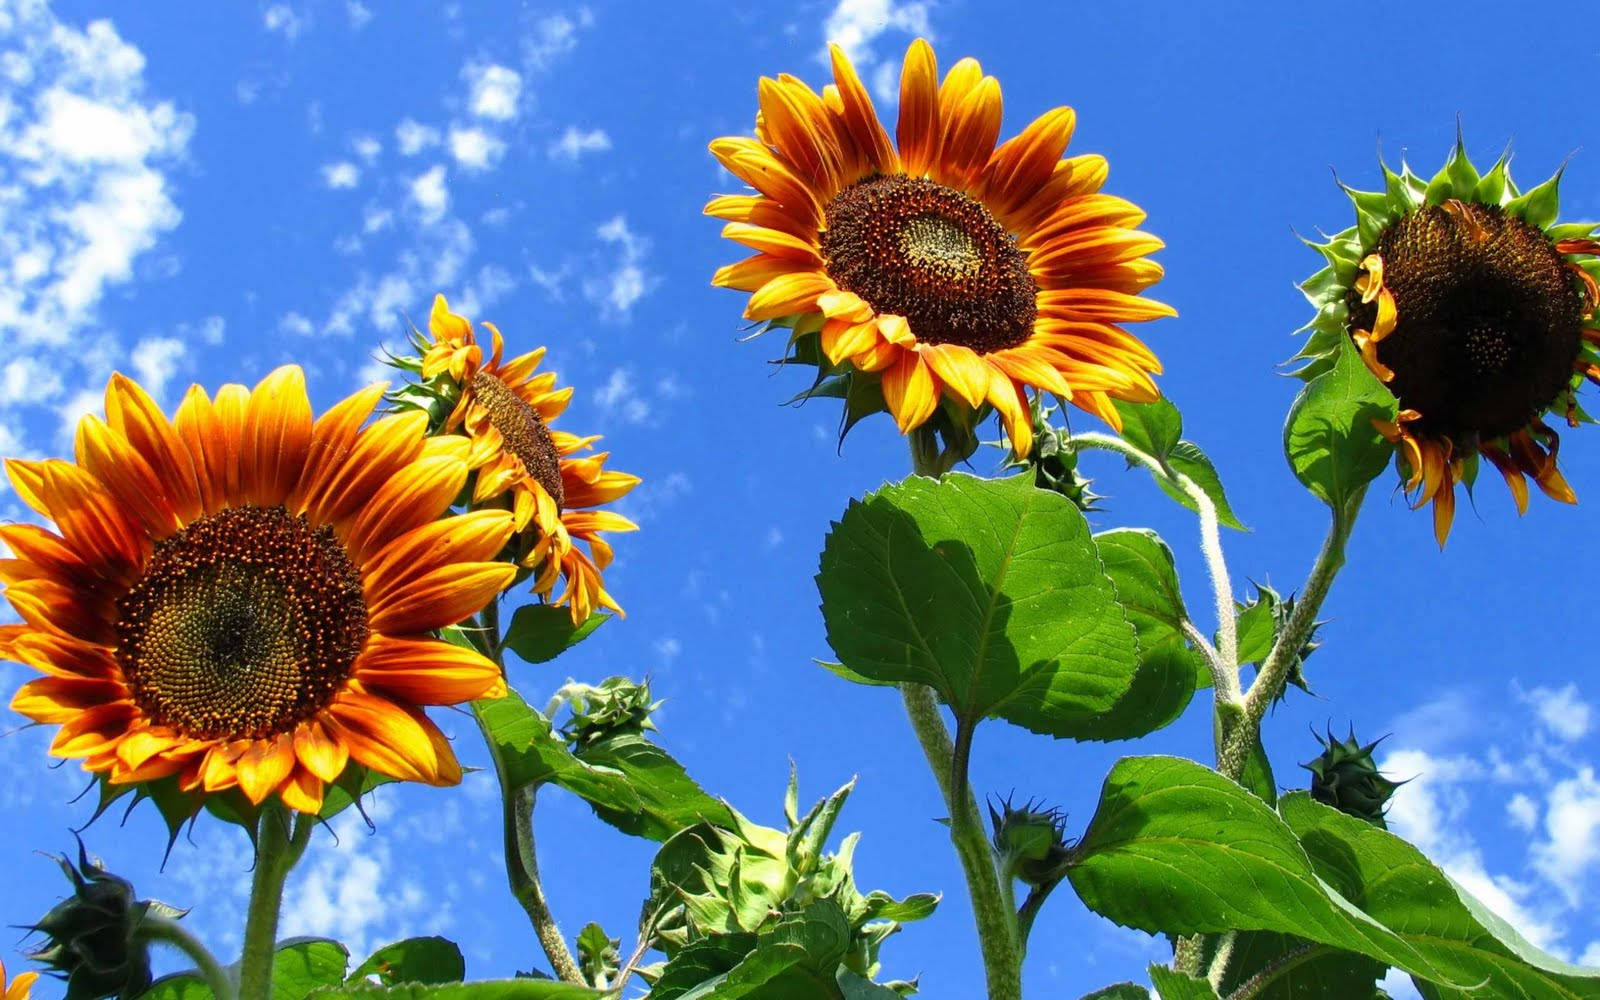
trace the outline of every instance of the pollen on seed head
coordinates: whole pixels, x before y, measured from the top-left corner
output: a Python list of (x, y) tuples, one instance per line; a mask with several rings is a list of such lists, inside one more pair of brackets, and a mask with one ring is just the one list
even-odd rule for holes
[(136, 704), (154, 724), (167, 725), (192, 738), (254, 739), (285, 733), (327, 705), (344, 684), (369, 634), (360, 574), (329, 527), (316, 528), (280, 507), (233, 507), (200, 518), (157, 544), (142, 576), (117, 603), (117, 658)]
[(475, 397), (488, 413), (491, 425), (500, 433), (508, 450), (521, 462), (528, 474), (543, 487), (559, 508), (564, 506), (565, 498), (559, 455), (547, 426), (536, 410), (494, 375), (480, 371), (472, 377), (471, 389)]
[(960, 344), (982, 354), (1017, 346), (1030, 336), (1037, 313), (1037, 287), (1029, 271), (1026, 256), (1003, 226), (974, 198), (924, 178), (885, 174), (856, 183), (839, 194), (826, 206), (826, 227), (820, 238), (827, 273), (839, 286), (861, 297), (878, 313), (904, 316), (919, 342)]
[[(1395, 373), (1388, 386), (1402, 407), (1420, 412), (1419, 432), (1470, 446), (1520, 430), (1567, 390), (1582, 338), (1583, 300), (1564, 258), (1541, 230), (1497, 206), (1469, 203), (1420, 208), (1393, 223), (1380, 234), (1373, 251), (1383, 259), (1383, 285), (1395, 299), (1395, 330), (1376, 344), (1379, 361)], [(1372, 329), (1378, 304), (1366, 303), (1353, 289), (1347, 296), (1351, 330)]]

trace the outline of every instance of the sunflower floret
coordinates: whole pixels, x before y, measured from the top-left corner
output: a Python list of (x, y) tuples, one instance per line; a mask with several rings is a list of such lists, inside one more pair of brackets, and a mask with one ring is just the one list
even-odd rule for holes
[(1374, 422), (1379, 432), (1395, 445), (1397, 470), (1416, 507), (1432, 503), (1436, 539), (1443, 546), (1453, 520), (1456, 483), (1471, 487), (1484, 458), (1503, 476), (1520, 513), (1527, 509), (1529, 479), (1550, 499), (1575, 504), (1575, 495), (1557, 466), (1559, 439), (1553, 421), (1576, 427), (1590, 420), (1575, 396), (1584, 380), (1600, 383), (1600, 243), (1591, 224), (1557, 224), (1559, 173), (1525, 192), (1513, 182), (1505, 154), (1483, 174), (1472, 164), (1459, 138), (1448, 160), (1430, 179), (1383, 166), (1384, 191), (1368, 192), (1345, 188), (1356, 210), (1357, 224), (1319, 244), (1311, 244), (1327, 263), (1300, 286), (1315, 310), (1295, 373), (1309, 380), (1330, 369), (1343, 341), (1353, 342), (1368, 371), (1396, 398), (1397, 418)]

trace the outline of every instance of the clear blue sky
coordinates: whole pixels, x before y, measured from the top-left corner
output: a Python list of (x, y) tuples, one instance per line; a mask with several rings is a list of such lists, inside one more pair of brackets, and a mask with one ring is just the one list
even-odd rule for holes
[[(72, 419), (95, 406), (110, 370), (134, 373), (170, 405), (189, 382), (254, 381), (278, 363), (301, 362), (322, 407), (366, 381), (374, 351), (442, 290), (461, 313), (498, 322), (516, 352), (547, 343), (548, 361), (577, 392), (562, 427), (606, 436), (614, 466), (646, 480), (621, 506), (643, 529), (620, 539), (609, 586), (630, 614), (558, 664), (515, 670), (512, 681), (538, 702), (568, 676), (651, 675), (665, 743), (708, 788), (757, 820), (777, 824), (790, 757), (811, 797), (861, 775), (840, 829), (866, 831), (855, 859), (862, 887), (950, 893), (940, 913), (885, 946), (886, 972), (921, 976), (927, 997), (977, 996), (981, 973), (936, 794), (891, 693), (851, 687), (810, 663), (827, 654), (812, 578), (826, 527), (851, 498), (906, 473), (906, 449), (887, 418), (867, 420), (836, 454), (830, 404), (782, 408), (804, 376), (767, 369), (779, 341), (738, 344), (743, 296), (709, 287), (712, 270), (740, 255), (699, 212), (708, 194), (738, 190), (704, 150), (709, 139), (750, 129), (757, 77), (787, 70), (820, 86), (829, 31), (851, 45), (870, 87), (918, 31), (932, 37), (943, 65), (972, 54), (1003, 84), (1007, 136), (1050, 107), (1070, 103), (1079, 114), (1072, 150), (1110, 158), (1109, 190), (1146, 208), (1169, 276), (1154, 292), (1182, 315), (1140, 329), (1167, 366), (1161, 383), (1222, 471), (1235, 508), (1254, 531), (1226, 539), (1235, 577), (1297, 588), (1325, 529), (1323, 508), (1293, 482), (1280, 452), (1280, 424), (1299, 383), (1274, 375), (1309, 312), (1294, 285), (1319, 263), (1295, 236), (1347, 227), (1353, 214), (1329, 170), (1358, 188), (1377, 184), (1377, 153), (1431, 174), (1461, 126), (1480, 163), (1513, 143), (1517, 179), (1531, 185), (1565, 162), (1563, 219), (1600, 217), (1599, 107), (1600, 10), (1579, 3), (1529, 26), (1501, 4), (1320, 5), (841, 2), (778, 4), (121, 4), (21, 0), (0, 11), (0, 451), (64, 455)], [(1600, 429), (1564, 432), (1563, 469), (1585, 506), (1567, 509), (1537, 496), (1523, 520), (1491, 471), (1440, 553), (1426, 512), (1414, 512), (1380, 479), (1324, 615), (1326, 645), (1308, 665), (1319, 700), (1293, 693), (1266, 725), (1280, 785), (1299, 786), (1316, 726), (1381, 736), (1403, 789), (1393, 824), (1551, 951), (1600, 964), (1599, 674), (1590, 644)], [(360, 949), (421, 932), (460, 939), (477, 978), (530, 967), (538, 950), (502, 880), (493, 782), (478, 773), (459, 790), (385, 789), (373, 809), (378, 833), (341, 819), (290, 881), (287, 932), (336, 934)], [(51, 906), (66, 883), (36, 850), (63, 851), (89, 812), (80, 771), (46, 763), (47, 731), (0, 736), (0, 923), (25, 923)], [(196, 909), (189, 921), (221, 952), (235, 952), (249, 876), (244, 836), (204, 821), (159, 872), (161, 836), (153, 810), (91, 828), (87, 843), (148, 895)], [(537, 811), (541, 854), (555, 908), (569, 933), (593, 918), (630, 941), (652, 848), (614, 834), (565, 793), (549, 791)], [(1080, 832), (1110, 762), (1128, 751), (1208, 756), (1207, 711), (1198, 703), (1176, 727), (1133, 747), (1057, 744), (990, 723), (977, 736), (975, 787), (1060, 804)], [(1059, 893), (1035, 927), (1027, 980), (1036, 996), (1071, 996), (1141, 972), (1165, 946), (1108, 924)], [(1099, 525), (1155, 525), (1175, 547), (1195, 616), (1212, 627), (1191, 521), (1143, 479), (1101, 456), (1088, 468), (1110, 499)], [(484, 763), (469, 718), (436, 712), (468, 763)], [(16, 972), (21, 939), (0, 934), (0, 956)], [(14, 495), (0, 491), (0, 518), (24, 517)], [(0, 664), (6, 698), (27, 672)]]

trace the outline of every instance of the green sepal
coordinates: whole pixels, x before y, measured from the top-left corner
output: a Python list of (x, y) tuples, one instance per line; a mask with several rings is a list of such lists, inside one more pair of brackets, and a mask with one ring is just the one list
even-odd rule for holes
[(1517, 215), (1530, 225), (1543, 231), (1554, 224), (1559, 214), (1559, 184), (1564, 167), (1541, 184), (1515, 197), (1504, 205), (1504, 210), (1508, 213)]

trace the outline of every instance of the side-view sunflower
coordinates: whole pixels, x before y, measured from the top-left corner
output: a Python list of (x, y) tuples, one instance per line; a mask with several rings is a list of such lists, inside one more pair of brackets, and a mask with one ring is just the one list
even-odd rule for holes
[(1550, 498), (1572, 504), (1577, 499), (1557, 466), (1558, 436), (1544, 418), (1553, 412), (1573, 427), (1590, 420), (1574, 394), (1585, 378), (1600, 384), (1600, 287), (1600, 247), (1593, 224), (1557, 224), (1559, 174), (1523, 193), (1512, 182), (1505, 156), (1481, 176), (1459, 140), (1447, 162), (1431, 180), (1384, 167), (1385, 191), (1349, 191), (1358, 223), (1323, 244), (1312, 244), (1329, 264), (1301, 286), (1318, 311), (1300, 358), (1308, 361), (1298, 374), (1310, 378), (1327, 369), (1347, 338), (1397, 402), (1397, 420), (1377, 422), (1379, 431), (1398, 447), (1396, 461), (1415, 508), (1432, 502), (1436, 539), (1443, 546), (1453, 519), (1456, 483), (1474, 484), (1481, 455), (1503, 475), (1520, 513), (1526, 513), (1529, 478)]
[[(533, 572), (534, 592), (556, 604), (568, 605), (574, 623), (584, 622), (599, 606), (623, 613), (604, 585), (603, 572), (613, 560), (613, 549), (600, 533), (636, 530), (636, 524), (614, 512), (594, 509), (624, 496), (641, 481), (635, 476), (603, 468), (609, 452), (587, 454), (600, 436), (580, 437), (550, 426), (570, 402), (573, 388), (555, 389), (556, 373), (536, 371), (545, 353), (544, 347), (503, 362), (503, 338), (494, 324), (482, 323), (490, 333), (492, 349), (487, 359), (470, 321), (452, 312), (442, 294), (434, 299), (429, 322), (429, 340), (419, 342), (421, 378), (451, 407), (441, 429), (464, 434), (470, 443), (468, 464), (476, 473), (472, 496), (474, 505), (505, 495), (513, 512), (517, 563)], [(557, 582), (565, 580), (562, 592), (551, 599)]]
[(236, 788), (256, 804), (276, 794), (290, 809), (318, 812), (326, 786), (352, 765), (428, 784), (454, 784), (462, 772), (444, 736), (420, 708), (502, 695), (505, 685), (495, 663), (428, 634), (472, 616), (510, 582), (515, 568), (493, 560), (512, 533), (512, 515), (498, 510), (441, 519), (468, 477), (466, 441), (426, 438), (426, 415), (406, 412), (365, 425), (386, 387), (370, 385), (314, 420), (302, 371), (289, 365), (272, 372), (253, 389), (227, 384), (214, 397), (191, 387), (171, 422), (137, 383), (114, 374), (105, 393), (106, 418), (85, 417), (77, 427), (76, 460), (6, 461), (17, 495), (56, 526), (0, 525), (0, 540), (14, 555), (0, 563), (4, 594), (24, 623), (0, 628), (0, 654), (48, 675), (22, 685), (10, 707), (36, 722), (60, 726), (50, 750), (119, 785), (174, 777), (185, 792), (214, 793)]
[(892, 413), (902, 434), (929, 422), (945, 398), (968, 420), (988, 405), (999, 413), (1016, 454), (1028, 454), (1032, 435), (1027, 388), (1051, 392), (1121, 429), (1112, 400), (1154, 401), (1160, 364), (1152, 352), (1119, 324), (1175, 315), (1170, 307), (1138, 295), (1163, 273), (1147, 256), (1164, 244), (1136, 228), (1146, 214), (1126, 200), (1099, 193), (1107, 175), (1107, 162), (1097, 154), (1062, 158), (1076, 122), (1072, 108), (1050, 110), (997, 149), (1003, 106), (999, 84), (972, 58), (961, 59), (940, 81), (932, 48), (920, 38), (911, 44), (902, 68), (897, 145), (891, 144), (866, 90), (840, 47), (831, 46), (834, 81), (819, 95), (793, 76), (760, 80), (756, 137), (724, 137), (709, 144), (718, 162), (759, 193), (715, 197), (704, 212), (727, 222), (722, 235), (757, 252), (717, 271), (712, 284), (752, 293), (744, 315), (794, 330), (794, 358), (818, 364), (819, 376), (845, 380), (827, 391)]

